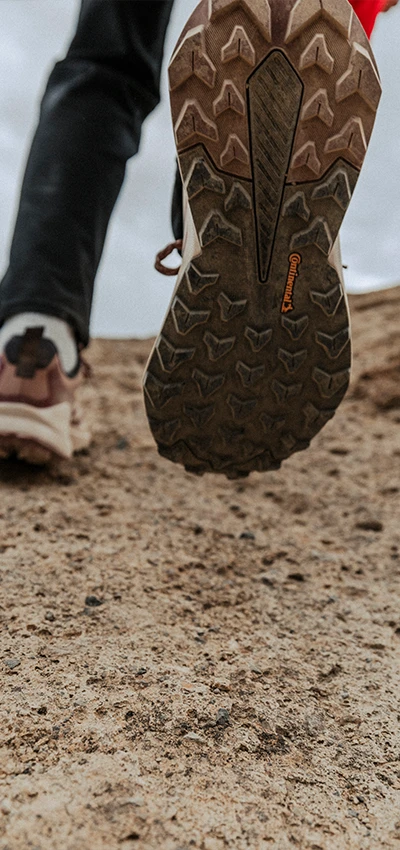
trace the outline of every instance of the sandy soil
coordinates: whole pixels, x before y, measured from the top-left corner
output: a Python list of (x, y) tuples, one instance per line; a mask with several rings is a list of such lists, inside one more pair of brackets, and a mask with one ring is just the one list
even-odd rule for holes
[(139, 382), (150, 343), (95, 341), (90, 352), (95, 377), (84, 390), (96, 437), (91, 452), (45, 472), (9, 463), (0, 466), (1, 695), (0, 700), (0, 850), (224, 850), (293, 850), (344, 850), (400, 847), (400, 738), (399, 734), (400, 588), (400, 370), (399, 331), (400, 289), (351, 299), (356, 353), (351, 393), (309, 450), (287, 461), (280, 472), (257, 475), (239, 483), (209, 476), (197, 480), (158, 456), (146, 426)]

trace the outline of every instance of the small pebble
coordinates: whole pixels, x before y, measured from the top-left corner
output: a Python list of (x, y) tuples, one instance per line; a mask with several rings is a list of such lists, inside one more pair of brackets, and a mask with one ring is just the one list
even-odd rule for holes
[(12, 670), (19, 666), (21, 663), (20, 659), (16, 658), (12, 658), (10, 659), (6, 659), (4, 660), (7, 667), (11, 670)]
[(231, 684), (229, 680), (225, 679), (215, 679), (211, 684), (211, 688), (214, 690), (218, 690), (222, 692), (229, 692), (231, 689)]
[(259, 580), (264, 584), (268, 586), (273, 587), (276, 583), (276, 577), (273, 575), (264, 572), (264, 573), (259, 574)]
[(85, 605), (89, 607), (97, 607), (102, 605), (103, 604), (103, 600), (98, 599), (95, 595), (90, 595), (85, 598)]
[(383, 523), (380, 521), (372, 518), (363, 521), (357, 522), (355, 527), (362, 530), (369, 530), (377, 532), (383, 532)]
[(181, 686), (183, 691), (188, 692), (192, 692), (194, 689), (194, 685), (190, 683), (184, 682)]
[(55, 616), (52, 612), (48, 611), (45, 615), (45, 620), (50, 622), (54, 622), (55, 620)]
[(224, 727), (228, 726), (230, 722), (230, 714), (228, 710), (223, 708), (222, 708), (218, 710), (216, 718), (216, 722), (219, 726)]
[(6, 799), (3, 799), (0, 804), (0, 808), (1, 812), (5, 815), (9, 814), (11, 811), (11, 804), (10, 800)]
[(194, 732), (189, 732), (184, 736), (184, 740), (189, 740), (198, 742), (203, 743), (205, 742), (205, 738), (202, 736)]
[(249, 531), (245, 531), (240, 534), (240, 539), (255, 540), (255, 535), (253, 532)]

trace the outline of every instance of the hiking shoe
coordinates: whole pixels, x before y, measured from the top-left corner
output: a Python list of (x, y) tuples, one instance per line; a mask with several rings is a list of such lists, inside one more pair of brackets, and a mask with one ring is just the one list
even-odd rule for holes
[(74, 400), (74, 394), (82, 379), (82, 367), (78, 366), (75, 375), (69, 376), (62, 371), (56, 347), (52, 341), (43, 337), (43, 327), (26, 328), (24, 335), (11, 337), (0, 356), (0, 457), (4, 458), (13, 455), (32, 464), (45, 464), (55, 457), (70, 458), (74, 451), (87, 447), (90, 442), (89, 432), (82, 422), (81, 414)]
[(349, 318), (344, 293), (337, 233), (352, 195), (367, 148), (381, 92), (377, 69), (365, 31), (346, 0), (202, 0), (186, 25), (172, 57), (169, 70), (173, 123), (184, 190), (184, 232), (183, 261), (167, 317), (149, 360), (144, 386), (149, 423), (162, 455), (196, 473), (217, 472), (232, 478), (279, 467), (282, 460), (305, 447), (335, 412), (348, 387), (350, 362)]

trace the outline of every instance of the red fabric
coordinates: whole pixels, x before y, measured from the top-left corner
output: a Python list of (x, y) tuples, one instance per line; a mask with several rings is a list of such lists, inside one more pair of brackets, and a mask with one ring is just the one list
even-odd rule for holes
[(377, 16), (384, 6), (385, 0), (350, 0), (351, 5), (352, 5), (364, 28), (368, 37), (370, 37), (376, 20)]

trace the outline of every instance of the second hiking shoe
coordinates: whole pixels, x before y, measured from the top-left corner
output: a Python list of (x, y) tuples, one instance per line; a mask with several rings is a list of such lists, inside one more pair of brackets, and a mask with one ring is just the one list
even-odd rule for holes
[(349, 322), (342, 281), (338, 231), (352, 195), (367, 148), (381, 91), (377, 69), (365, 31), (346, 0), (202, 0), (187, 24), (172, 57), (169, 73), (173, 122), (184, 189), (184, 237), (182, 265), (168, 314), (151, 356), (144, 382), (148, 418), (161, 454), (196, 473), (217, 472), (232, 478), (279, 467), (282, 460), (306, 445), (332, 416), (347, 390), (350, 364)]
[(73, 375), (67, 375), (63, 370), (55, 344), (43, 335), (44, 327), (27, 327), (22, 335), (12, 336), (0, 353), (0, 459), (14, 456), (29, 463), (43, 465), (56, 458), (71, 458), (74, 452), (88, 447), (90, 443), (90, 433), (83, 419), (80, 407), (76, 401), (75, 394), (82, 381), (83, 368), (79, 363)]

